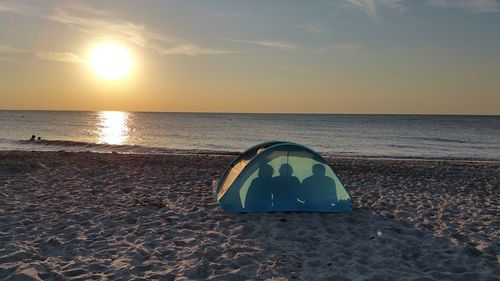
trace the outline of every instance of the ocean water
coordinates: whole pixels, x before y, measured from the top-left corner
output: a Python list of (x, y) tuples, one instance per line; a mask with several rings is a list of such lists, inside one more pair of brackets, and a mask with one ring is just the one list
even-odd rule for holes
[[(253, 145), (267, 140), (284, 140), (296, 142), (306, 145), (326, 155), (338, 155), (380, 157), (441, 158), (488, 160), (500, 160), (500, 116), (440, 116), (418, 115), (330, 115), (308, 114), (241, 114), (209, 113), (153, 113), (129, 112), (31, 111), (0, 111), (0, 150), (49, 150), (115, 152), (132, 153), (164, 153), (213, 150), (223, 152), (240, 152)], [(31, 135), (41, 136), (42, 141), (29, 141)]]

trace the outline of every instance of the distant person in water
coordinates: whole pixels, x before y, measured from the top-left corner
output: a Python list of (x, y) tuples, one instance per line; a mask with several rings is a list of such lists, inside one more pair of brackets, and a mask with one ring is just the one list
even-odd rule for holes
[(324, 164), (315, 164), (312, 168), (312, 175), (309, 177), (303, 180), (301, 189), (304, 194), (305, 204), (309, 206), (320, 206), (329, 205), (337, 201), (337, 197), (336, 193), (335, 182), (331, 177), (325, 176), (326, 170)]
[(273, 195), (273, 207), (279, 209), (287, 209), (292, 208), (300, 202), (297, 200), (300, 187), (300, 180), (295, 176), (293, 176), (294, 171), (291, 165), (286, 163), (281, 165), (279, 171), (279, 175), (272, 179)]
[(43, 140), (42, 139), (39, 135), (38, 140), (39, 141)]
[(36, 136), (34, 135), (32, 135), (30, 141), (34, 141), (36, 138)]
[(274, 171), (273, 167), (267, 164), (263, 164), (265, 165), (260, 166), (258, 172), (258, 177), (254, 178), (251, 183), (246, 196), (245, 203), (245, 207), (251, 210), (259, 211), (263, 211), (268, 210), (271, 206), (271, 200), (272, 200), (270, 187), (272, 178)]

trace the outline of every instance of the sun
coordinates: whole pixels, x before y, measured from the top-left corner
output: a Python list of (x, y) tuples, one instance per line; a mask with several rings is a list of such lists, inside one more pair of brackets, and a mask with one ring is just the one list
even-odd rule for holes
[(124, 78), (131, 72), (133, 61), (131, 56), (126, 48), (116, 43), (108, 42), (106, 43), (100, 43), (95, 45), (91, 48), (88, 60), (89, 65), (97, 75), (107, 80), (119, 80)]

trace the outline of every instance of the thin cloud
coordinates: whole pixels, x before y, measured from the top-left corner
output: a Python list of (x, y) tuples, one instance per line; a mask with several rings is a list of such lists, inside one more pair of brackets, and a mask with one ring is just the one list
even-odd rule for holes
[(207, 54), (222, 54), (231, 53), (235, 51), (224, 50), (203, 46), (181, 39), (172, 38), (163, 34), (157, 33), (144, 25), (124, 20), (118, 19), (116, 15), (110, 12), (97, 9), (87, 4), (81, 3), (64, 3), (55, 5), (50, 9), (35, 6), (25, 6), (19, 5), (15, 2), (10, 2), (7, 4), (0, 4), (0, 11), (12, 12), (34, 17), (46, 19), (66, 26), (70, 28), (92, 36), (101, 37), (112, 37), (143, 48), (150, 49), (162, 55), (188, 55), (193, 56)]
[(34, 17), (39, 18), (45, 18), (48, 13), (50, 13), (50, 9), (46, 7), (42, 6), (38, 6), (34, 4), (26, 4), (25, 0), (24, 2), (19, 1), (5, 1), (2, 3), (0, 3), (0, 12), (6, 12), (18, 14), (26, 16)]
[[(56, 13), (51, 19), (59, 23), (63, 24), (87, 34), (95, 36), (106, 36), (110, 34), (137, 46), (154, 50), (159, 54), (164, 55), (187, 55), (192, 56), (210, 54), (222, 54), (231, 53), (234, 51), (222, 50), (203, 46), (179, 39), (172, 38), (155, 32), (149, 29), (144, 25), (134, 23), (126, 21), (105, 19), (93, 17), (82, 17), (60, 9), (58, 9)], [(90, 11), (88, 7), (85, 10)]]
[(38, 59), (58, 62), (67, 63), (72, 63), (81, 64), (85, 63), (85, 61), (77, 55), (72, 53), (66, 52), (36, 52), (35, 54)]
[(6, 45), (0, 44), (0, 53), (23, 53), (30, 52), (25, 50), (16, 48)]
[[(0, 44), (0, 53), (8, 56), (19, 55), (17, 54), (24, 55), (35, 55), (38, 59), (43, 60), (60, 62), (67, 63), (84, 63), (84, 60), (77, 55), (69, 52), (50, 52), (33, 51), (22, 49), (17, 48), (2, 44)], [(9, 60), (9, 57), (2, 56), (3, 60)]]
[(473, 12), (500, 12), (500, 1), (496, 0), (427, 0), (426, 4), (437, 7), (450, 8), (458, 8), (467, 10)]
[(365, 13), (372, 17), (377, 17), (377, 9), (375, 0), (344, 0), (351, 4), (359, 8), (363, 9)]
[(297, 45), (292, 43), (280, 41), (264, 40), (250, 40), (230, 39), (226, 39), (226, 41), (234, 42), (239, 43), (251, 44), (265, 47), (269, 47), (282, 49), (289, 50), (299, 49), (300, 47)]
[(392, 10), (398, 12), (403, 12), (407, 9), (406, 8), (403, 3), (405, 1), (403, 0), (379, 0), (378, 3), (380, 5), (384, 6), (384, 7)]
[(0, 12), (19, 12), (26, 9), (28, 7), (20, 5), (19, 3), (13, 2), (7, 2), (5, 3), (0, 3)]
[(79, 11), (80, 13), (84, 13), (89, 14), (101, 16), (110, 16), (114, 15), (114, 13), (107, 11), (99, 9), (94, 8), (86, 3), (82, 2), (66, 2), (68, 3), (64, 3), (59, 7), (65, 7), (72, 10)]
[(180, 54), (194, 56), (204, 54), (221, 54), (236, 53), (233, 51), (223, 50), (208, 48), (190, 44), (182, 44), (169, 49), (164, 49), (160, 50), (160, 53), (164, 55), (171, 55)]
[(378, 17), (378, 11), (381, 9), (385, 9), (397, 12), (404, 12), (406, 9), (402, 2), (405, 0), (343, 0), (346, 2), (356, 8), (362, 9), (366, 14), (375, 19), (379, 18)]
[(118, 37), (128, 42), (142, 47), (146, 46), (147, 41), (146, 34), (146, 28), (145, 26), (123, 21), (116, 21), (80, 16), (62, 9), (58, 8), (55, 14), (49, 18), (56, 22), (67, 26), (71, 28), (92, 36), (109, 36), (111, 33), (114, 37)]

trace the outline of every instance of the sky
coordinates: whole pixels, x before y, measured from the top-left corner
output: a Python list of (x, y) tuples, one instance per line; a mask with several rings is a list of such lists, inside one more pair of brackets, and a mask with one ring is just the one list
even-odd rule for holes
[[(0, 109), (47, 110), (103, 110), (185, 112), (229, 112), (399, 114), (500, 114), (500, 0), (307, 0), (255, 0), (251, 1), (223, 0), (68, 1), (0, 1)], [(98, 76), (89, 65), (90, 48), (101, 42), (114, 42), (124, 47), (133, 59), (131, 71), (124, 79), (109, 81)]]

